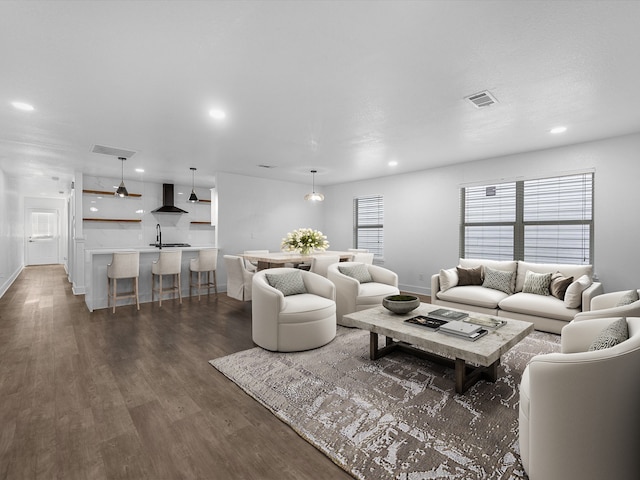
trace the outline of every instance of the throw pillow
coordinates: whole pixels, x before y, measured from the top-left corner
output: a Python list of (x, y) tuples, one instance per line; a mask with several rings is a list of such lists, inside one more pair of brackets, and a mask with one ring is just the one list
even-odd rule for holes
[(302, 277), (302, 273), (299, 271), (286, 272), (288, 273), (272, 274), (266, 273), (265, 276), (269, 284), (282, 292), (284, 296), (307, 293)]
[(339, 271), (343, 274), (353, 278), (359, 281), (359, 283), (365, 283), (372, 282), (373, 280), (368, 270), (366, 265), (362, 263), (352, 264), (354, 265), (344, 266), (338, 266)]
[(560, 272), (556, 272), (551, 278), (549, 289), (550, 293), (555, 297), (561, 300), (564, 300), (566, 291), (568, 287), (573, 281), (573, 277), (567, 277), (563, 276)]
[(482, 277), (482, 265), (474, 268), (464, 268), (460, 266), (456, 267), (458, 278), (458, 286), (469, 285), (482, 285), (483, 282)]
[(441, 269), (439, 275), (440, 291), (444, 292), (445, 291), (457, 285), (458, 283), (458, 277), (457, 272), (455, 268), (445, 270)]
[(617, 307), (622, 306), (628, 305), (635, 302), (635, 301), (639, 300), (639, 296), (637, 290), (631, 290), (623, 295), (617, 303), (616, 305)]
[(588, 275), (583, 275), (573, 282), (569, 286), (566, 291), (564, 300), (566, 308), (580, 308), (582, 301), (582, 292), (590, 286), (592, 282)]
[(603, 349), (609, 348), (621, 343), (629, 338), (628, 329), (626, 318), (623, 317), (612, 323), (600, 332), (589, 347), (588, 351), (602, 350)]
[(523, 287), (523, 293), (529, 293), (546, 296), (550, 294), (549, 289), (551, 281), (552, 273), (537, 273), (527, 270)]
[(510, 272), (493, 269), (489, 267), (484, 267), (484, 281), (482, 285), (484, 287), (501, 291), (508, 294), (513, 294), (512, 285), (512, 278), (515, 272)]

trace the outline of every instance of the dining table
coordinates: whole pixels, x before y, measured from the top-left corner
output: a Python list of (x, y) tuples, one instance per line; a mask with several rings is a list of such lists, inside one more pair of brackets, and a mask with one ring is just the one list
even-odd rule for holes
[(237, 254), (249, 261), (257, 264), (257, 269), (261, 270), (269, 268), (283, 267), (287, 264), (291, 264), (298, 265), (310, 262), (313, 256), (332, 255), (336, 255), (340, 257), (340, 261), (348, 261), (353, 258), (354, 252), (346, 251), (323, 251), (319, 252), (314, 252), (306, 255), (296, 252), (273, 252), (257, 254)]

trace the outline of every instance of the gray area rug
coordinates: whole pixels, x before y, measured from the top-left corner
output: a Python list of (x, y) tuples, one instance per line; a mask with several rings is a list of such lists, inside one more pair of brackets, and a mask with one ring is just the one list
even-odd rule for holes
[(527, 478), (520, 461), (518, 443), (518, 410), (520, 377), (529, 359), (537, 354), (559, 351), (559, 336), (535, 332), (503, 356), (497, 383), (479, 382), (462, 395), (455, 394), (453, 370), (401, 352), (391, 354), (376, 361), (369, 360), (369, 333), (363, 331), (338, 327), (338, 335), (329, 345), (311, 351), (294, 353), (277, 353), (255, 348), (210, 361), (212, 365), (353, 476), (360, 479), (512, 479)]

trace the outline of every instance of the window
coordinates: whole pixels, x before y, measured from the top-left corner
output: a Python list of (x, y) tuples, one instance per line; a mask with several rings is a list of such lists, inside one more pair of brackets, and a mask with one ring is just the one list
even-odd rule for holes
[(383, 256), (383, 217), (384, 212), (383, 197), (380, 195), (360, 197), (354, 199), (354, 248), (367, 248), (369, 252), (374, 253), (374, 260), (382, 260)]
[(466, 187), (461, 189), (461, 210), (460, 255), (464, 258), (483, 258), (501, 260), (522, 260), (540, 263), (592, 264), (593, 238), (593, 172), (565, 176), (512, 182), (493, 185)]

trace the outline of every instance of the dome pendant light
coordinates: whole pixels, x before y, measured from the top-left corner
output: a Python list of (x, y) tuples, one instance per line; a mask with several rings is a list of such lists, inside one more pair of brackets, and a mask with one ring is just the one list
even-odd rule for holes
[(125, 197), (129, 196), (129, 195), (124, 183), (124, 163), (127, 159), (124, 157), (118, 157), (118, 158), (122, 163), (122, 171), (121, 182), (118, 188), (115, 193), (115, 195), (121, 197)]
[(192, 191), (189, 197), (188, 201), (194, 203), (198, 201), (197, 194), (196, 196), (194, 185), (194, 179), (196, 168), (194, 167), (189, 167), (192, 172)]
[(323, 201), (324, 199), (324, 195), (320, 193), (316, 193), (315, 190), (315, 173), (317, 173), (317, 170), (311, 170), (312, 176), (312, 193), (305, 195), (305, 200), (314, 202), (319, 201)]

